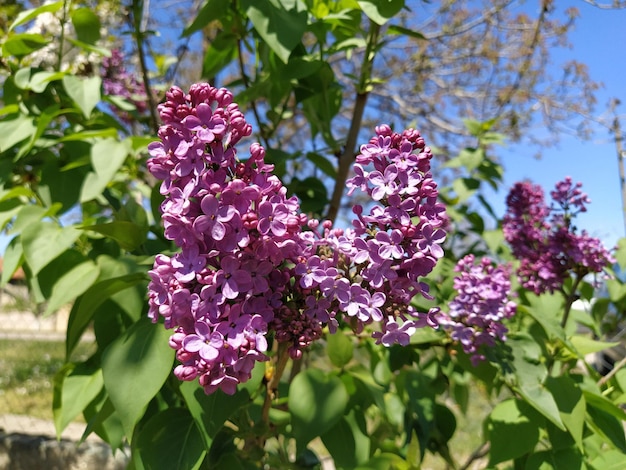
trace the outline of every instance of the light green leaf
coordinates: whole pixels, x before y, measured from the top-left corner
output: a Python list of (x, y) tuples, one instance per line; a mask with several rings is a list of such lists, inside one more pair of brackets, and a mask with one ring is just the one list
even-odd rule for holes
[(3, 57), (14, 56), (20, 58), (25, 56), (48, 45), (49, 41), (41, 35), (37, 34), (24, 33), (13, 35), (2, 44)]
[(346, 388), (339, 378), (316, 369), (307, 369), (296, 376), (290, 385), (288, 403), (292, 419), (292, 426), (298, 452), (301, 452), (312, 439), (324, 433), (333, 427), (342, 417), (349, 398)]
[(146, 470), (176, 469), (195, 470), (199, 469), (206, 455), (206, 450), (201, 435), (188, 410), (181, 408), (169, 408), (159, 412), (149, 420), (141, 430), (135, 442), (134, 449)]
[(383, 25), (398, 13), (404, 6), (404, 0), (360, 0), (357, 2), (365, 14), (373, 21), (379, 25)]
[(25, 10), (19, 13), (9, 28), (9, 31), (11, 31), (16, 27), (29, 21), (35, 18), (41, 14), (45, 12), (54, 13), (59, 10), (63, 6), (64, 2), (59, 0), (58, 2), (48, 3), (43, 5), (36, 8)]
[(89, 8), (84, 7), (74, 10), (71, 14), (71, 20), (77, 35), (79, 41), (89, 44), (95, 44), (100, 38), (100, 29), (101, 25), (98, 16)]
[(105, 386), (111, 400), (122, 421), (126, 436), (130, 441), (133, 436), (135, 425), (143, 415), (148, 404), (160, 389), (170, 373), (172, 369), (174, 358), (174, 350), (168, 346), (168, 341), (171, 333), (159, 324), (154, 324), (146, 317), (135, 324), (120, 337), (108, 346), (102, 357), (102, 368)]
[(579, 335), (575, 335), (570, 338), (571, 343), (573, 344), (576, 349), (580, 358), (584, 358), (586, 355), (601, 351), (610, 348), (614, 347), (620, 344), (619, 342), (608, 342), (598, 341), (591, 338), (587, 336)]
[(91, 163), (94, 170), (88, 174), (83, 184), (81, 192), (80, 201), (85, 202), (98, 197), (112, 180), (117, 172), (124, 162), (128, 154), (128, 148), (125, 142), (121, 142), (114, 139), (102, 139), (92, 146), (91, 153)]
[(70, 270), (65, 272), (60, 272), (52, 290), (51, 296), (49, 297), (44, 316), (53, 313), (61, 307), (84, 293), (96, 280), (99, 274), (99, 269), (93, 261), (88, 260), (74, 267)]
[(617, 249), (614, 256), (622, 270), (626, 270), (626, 238), (623, 237), (618, 240), (617, 245)]
[(20, 113), (17, 118), (0, 122), (0, 152), (4, 152), (18, 143), (32, 136), (36, 132), (36, 127), (33, 123), (33, 119)]
[(306, 7), (301, 0), (243, 0), (242, 5), (259, 35), (285, 64), (288, 60), (291, 52), (300, 41), (307, 27), (307, 14)]
[(50, 222), (41, 222), (31, 225), (23, 229), (21, 236), (25, 259), (35, 276), (45, 266), (71, 246), (81, 233), (80, 231), (71, 226), (62, 228), (55, 224)]
[(555, 294), (544, 294), (540, 296), (529, 293), (527, 295), (531, 306), (518, 306), (519, 312), (524, 312), (530, 315), (536, 322), (540, 324), (548, 336), (565, 340), (565, 332), (560, 323), (563, 312), (563, 299), (561, 295)]
[(62, 80), (65, 89), (68, 94), (87, 118), (91, 116), (92, 111), (101, 100), (101, 87), (102, 81), (99, 76), (95, 76), (87, 78), (81, 78), (71, 75), (65, 75)]
[(11, 279), (14, 273), (23, 262), (24, 258), (22, 244), (18, 235), (11, 240), (5, 250), (3, 257), (2, 275), (0, 282), (0, 287), (4, 287)]
[(74, 420), (97, 396), (102, 390), (103, 384), (102, 369), (90, 370), (84, 365), (76, 365), (71, 363), (66, 365), (54, 376), (54, 393), (53, 404), (54, 422), (58, 440), (61, 438), (61, 434), (68, 424)]

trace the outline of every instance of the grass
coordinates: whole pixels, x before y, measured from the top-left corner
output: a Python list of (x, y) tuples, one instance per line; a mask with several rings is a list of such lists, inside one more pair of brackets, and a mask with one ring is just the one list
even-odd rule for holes
[[(0, 414), (14, 414), (27, 415), (44, 419), (52, 419), (53, 376), (63, 366), (65, 357), (65, 343), (57, 341), (6, 340), (0, 340), (0, 406)], [(81, 343), (77, 348), (75, 359), (80, 360), (86, 359), (93, 348), (91, 344)]]

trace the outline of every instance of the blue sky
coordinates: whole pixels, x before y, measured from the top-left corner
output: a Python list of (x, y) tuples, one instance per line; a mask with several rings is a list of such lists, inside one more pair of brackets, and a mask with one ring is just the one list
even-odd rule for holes
[[(538, 160), (533, 157), (535, 150), (518, 145), (496, 149), (505, 167), (505, 188), (490, 198), (498, 215), (504, 214), (504, 200), (509, 187), (517, 181), (528, 179), (542, 186), (547, 195), (556, 182), (567, 176), (583, 183), (583, 190), (592, 200), (587, 213), (579, 215), (576, 226), (603, 240), (608, 246), (614, 245), (619, 238), (625, 236), (616, 147), (612, 135), (606, 129), (598, 127), (592, 141), (583, 141), (573, 136), (563, 136), (558, 146), (544, 150), (542, 158)], [(572, 58), (588, 65), (591, 78), (604, 84), (597, 94), (598, 100), (597, 110), (599, 115), (613, 97), (623, 101), (617, 112), (622, 114), (622, 131), (626, 132), (626, 10), (604, 10), (593, 7), (581, 1), (556, 2), (559, 7), (574, 6), (581, 12), (570, 35), (572, 49), (556, 52), (551, 66), (556, 66)]]
[[(586, 229), (591, 235), (601, 238), (608, 246), (614, 245), (619, 238), (625, 235), (616, 148), (612, 135), (605, 128), (598, 128), (592, 141), (585, 142), (573, 136), (563, 136), (559, 145), (544, 150), (541, 160), (534, 159), (536, 149), (515, 145), (495, 149), (505, 167), (505, 184), (499, 193), (487, 195), (498, 215), (504, 215), (504, 200), (509, 187), (517, 181), (528, 179), (543, 186), (547, 194), (556, 182), (567, 176), (583, 183), (583, 189), (590, 197), (592, 201), (588, 212), (580, 215), (576, 226)], [(592, 79), (603, 83), (603, 87), (598, 93), (598, 114), (602, 112), (611, 98), (619, 98), (623, 103), (617, 110), (623, 114), (622, 129), (626, 135), (626, 10), (605, 10), (590, 6), (582, 0), (556, 2), (561, 11), (571, 5), (579, 9), (580, 15), (570, 36), (571, 49), (555, 51), (551, 66), (558, 67), (572, 57), (587, 65)], [(536, 15), (537, 1), (523, 3), (522, 8)], [(8, 238), (0, 235), (0, 254), (4, 251)]]

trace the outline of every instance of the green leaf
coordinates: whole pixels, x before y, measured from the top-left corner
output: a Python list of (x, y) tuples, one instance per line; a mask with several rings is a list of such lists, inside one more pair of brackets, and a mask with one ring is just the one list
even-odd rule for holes
[(83, 364), (76, 365), (72, 364), (67, 364), (54, 376), (54, 395), (53, 402), (54, 422), (57, 436), (57, 440), (61, 438), (61, 434), (68, 424), (74, 420), (98, 395), (101, 391), (103, 386), (102, 370), (98, 368), (97, 370), (90, 370)]
[(610, 300), (615, 303), (619, 302), (626, 297), (626, 285), (617, 279), (607, 279), (606, 282), (606, 286), (608, 290)]
[(36, 127), (33, 123), (33, 119), (20, 113), (17, 118), (0, 122), (0, 153), (6, 151), (35, 133)]
[(66, 271), (59, 271), (50, 296), (49, 296), (44, 316), (53, 313), (63, 306), (76, 298), (85, 292), (96, 280), (100, 272), (94, 261), (88, 260), (77, 265)]
[(518, 458), (533, 451), (539, 439), (539, 427), (532, 416), (527, 416), (527, 409), (519, 402), (513, 399), (507, 399), (496, 406), (491, 413), (487, 422), (488, 435), (491, 442), (489, 460), (489, 465), (493, 466), (499, 463)]
[(524, 312), (530, 315), (536, 322), (540, 324), (548, 336), (565, 340), (565, 332), (560, 323), (563, 312), (563, 296), (556, 294), (544, 294), (540, 296), (529, 293), (527, 295), (531, 306), (520, 306), (520, 312)]
[(62, 228), (55, 224), (50, 222), (38, 222), (27, 227), (22, 230), (21, 238), (24, 251), (24, 256), (34, 275), (35, 275), (45, 266), (70, 247), (79, 236), (81, 232), (70, 226)]
[(388, 29), (387, 27), (388, 34), (394, 34), (406, 36), (411, 37), (415, 39), (421, 39), (423, 40), (427, 39), (423, 34), (418, 31), (416, 31), (397, 25), (389, 25)]
[(290, 385), (288, 403), (292, 419), (292, 427), (298, 451), (301, 452), (312, 439), (323, 434), (334, 426), (341, 418), (347, 405), (349, 397), (345, 387), (340, 379), (316, 369), (307, 369), (296, 376)]
[(360, 0), (357, 2), (367, 17), (379, 25), (383, 25), (396, 15), (404, 6), (404, 0)]
[(224, 423), (239, 409), (250, 401), (250, 396), (247, 390), (239, 390), (233, 395), (228, 395), (219, 390), (209, 395), (206, 394), (204, 390), (197, 381), (183, 382), (180, 386), (180, 390), (190, 412), (204, 440), (207, 449), (211, 447), (212, 440), (223, 427)]
[(85, 8), (78, 8), (71, 13), (71, 20), (77, 35), (78, 40), (87, 44), (95, 44), (100, 38), (100, 29), (101, 25), (98, 16), (89, 8), (83, 7)]
[(245, 10), (255, 29), (261, 37), (283, 62), (287, 63), (291, 52), (300, 41), (307, 28), (307, 14), (306, 7), (302, 1), (298, 0), (242, 0), (242, 6)]
[(542, 383), (535, 383), (521, 382), (518, 391), (523, 398), (533, 407), (548, 419), (560, 429), (563, 431), (567, 430), (561, 418), (555, 399), (548, 389)]
[(214, 76), (227, 65), (236, 58), (238, 53), (237, 44), (237, 36), (230, 32), (223, 31), (216, 36), (207, 49), (203, 62), (202, 75), (210, 77)]
[(143, 415), (145, 409), (150, 401), (161, 388), (171, 371), (174, 359), (174, 350), (169, 347), (168, 343), (171, 332), (167, 331), (162, 325), (151, 323), (150, 319), (144, 317), (121, 336), (107, 347), (102, 356), (102, 368), (105, 387), (113, 404), (121, 419), (127, 437), (130, 442), (136, 424)]
[(83, 113), (86, 118), (90, 118), (92, 112), (101, 99), (100, 93), (102, 81), (99, 76), (95, 76), (87, 78), (81, 78), (71, 75), (65, 75), (62, 80), (65, 90)]
[(458, 196), (459, 202), (463, 202), (470, 198), (480, 187), (480, 181), (476, 179), (472, 178), (458, 178), (453, 181), (452, 186), (457, 196)]
[(313, 152), (309, 152), (306, 154), (306, 158), (316, 165), (317, 169), (318, 168), (328, 176), (334, 179), (336, 178), (336, 169), (335, 165), (326, 158), (319, 154)]
[(9, 32), (18, 26), (23, 24), (35, 18), (41, 14), (46, 12), (53, 13), (61, 9), (64, 3), (63, 1), (56, 2), (45, 4), (36, 8), (26, 10), (22, 11), (18, 14), (13, 22), (9, 28)]
[(2, 44), (3, 57), (14, 56), (20, 58), (44, 47), (49, 44), (49, 40), (38, 34), (23, 33), (13, 35)]
[(89, 173), (84, 181), (81, 192), (80, 199), (81, 202), (87, 202), (99, 196), (113, 179), (115, 175), (124, 162), (128, 154), (128, 148), (126, 142), (121, 142), (114, 139), (102, 139), (92, 146), (91, 153), (91, 163), (94, 171)]
[(128, 274), (98, 282), (89, 288), (79, 299), (74, 305), (70, 313), (66, 335), (66, 355), (68, 358), (92, 319), (98, 307), (106, 300), (115, 294), (131, 287), (145, 280), (145, 274), (140, 272)]
[(334, 365), (339, 368), (342, 368), (349, 363), (353, 356), (353, 352), (354, 348), (352, 342), (344, 332), (338, 329), (334, 334), (329, 334), (327, 337), (327, 344), (328, 342), (327, 353), (329, 358)]
[(22, 244), (18, 235), (11, 240), (5, 249), (2, 260), (2, 275), (0, 281), (0, 287), (4, 287), (10, 280), (24, 260)]
[(175, 469), (195, 470), (199, 469), (207, 453), (201, 436), (188, 410), (181, 408), (168, 408), (151, 417), (139, 433), (134, 445), (134, 449), (144, 466), (146, 470)]
[(146, 239), (147, 231), (147, 227), (141, 227), (132, 222), (126, 221), (116, 221), (110, 223), (79, 227), (83, 230), (90, 230), (104, 235), (118, 242), (121, 247), (126, 250), (132, 251), (142, 245)]
[(575, 382), (568, 376), (563, 376), (559, 377), (548, 377), (546, 381), (546, 386), (554, 398), (556, 402), (561, 417), (564, 424), (580, 450), (583, 451), (583, 435), (586, 407), (586, 403), (582, 392)]
[(622, 452), (615, 450), (610, 450), (602, 452), (597, 456), (590, 462), (591, 468), (595, 469), (608, 470), (623, 470), (626, 466), (626, 455)]
[(587, 336), (579, 335), (575, 335), (570, 338), (571, 343), (573, 344), (576, 349), (580, 358), (584, 358), (586, 355), (601, 351), (610, 348), (617, 346), (621, 343), (617, 342), (608, 342), (598, 341), (591, 338)]
[(608, 440), (619, 450), (624, 453), (626, 453), (626, 440), (624, 432), (624, 421), (617, 420), (614, 416), (607, 412), (590, 404), (587, 408), (588, 418), (587, 423), (597, 432)]
[(297, 195), (300, 200), (300, 207), (302, 212), (306, 213), (321, 214), (328, 202), (327, 187), (317, 178), (313, 177), (309, 177), (301, 181), (295, 177), (289, 185), (289, 189), (293, 191)]
[(197, 15), (191, 23), (182, 31), (182, 37), (186, 37), (202, 29), (213, 21), (221, 18), (228, 9), (230, 5), (229, 0), (205, 0)]
[(354, 468), (368, 460), (370, 453), (370, 438), (367, 432), (365, 421), (362, 414), (362, 410), (354, 410), (347, 416), (342, 418), (330, 429), (325, 433), (320, 436), (325, 446), (330, 453), (336, 466), (340, 468)]

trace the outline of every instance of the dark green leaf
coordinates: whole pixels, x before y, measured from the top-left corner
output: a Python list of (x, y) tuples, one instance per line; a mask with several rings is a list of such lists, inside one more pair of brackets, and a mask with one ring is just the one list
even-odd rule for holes
[(132, 222), (126, 221), (115, 221), (117, 222), (80, 227), (83, 230), (90, 230), (104, 235), (117, 241), (122, 248), (129, 251), (133, 251), (146, 241), (147, 227), (141, 227)]
[(171, 371), (174, 359), (174, 350), (169, 347), (168, 343), (171, 332), (167, 331), (162, 325), (153, 323), (147, 318), (143, 318), (107, 347), (102, 356), (102, 368), (105, 386), (111, 400), (123, 424), (127, 438), (131, 441), (135, 426), (144, 413), (145, 408), (160, 389)]
[(298, 450), (302, 451), (306, 445), (314, 438), (323, 434), (334, 426), (342, 416), (349, 399), (348, 393), (340, 379), (316, 369), (307, 369), (296, 376), (290, 385), (288, 403), (292, 419), (292, 427)]
[(299, 0), (242, 0), (242, 7), (246, 10), (246, 14), (253, 24), (255, 29), (261, 37), (283, 62), (287, 63), (291, 52), (300, 41), (307, 27), (307, 13), (305, 4)]
[(294, 178), (288, 188), (293, 191), (298, 197), (300, 200), (300, 207), (303, 213), (321, 214), (328, 201), (327, 189), (323, 183), (317, 178), (313, 177), (309, 177), (304, 180), (301, 180)]
[(137, 453), (146, 470), (176, 469), (195, 470), (199, 469), (207, 452), (199, 432), (188, 410), (181, 408), (170, 408), (162, 411), (151, 418), (140, 431), (133, 448)]
[(145, 273), (133, 273), (99, 282), (90, 287), (75, 303), (70, 313), (68, 324), (66, 343), (66, 354), (68, 358), (88, 325), (91, 321), (96, 310), (102, 303), (116, 293), (134, 286), (139, 283), (145, 280)]
[[(370, 439), (360, 410), (358, 411), (354, 410), (347, 416), (340, 419), (334, 426), (321, 436), (322, 441), (333, 458), (335, 465), (341, 468), (354, 468), (368, 460), (370, 453)], [(360, 419), (356, 417), (359, 412)]]
[(83, 7), (85, 8), (78, 8), (71, 13), (71, 20), (75, 30), (78, 40), (87, 44), (95, 44), (100, 38), (100, 29), (101, 25), (98, 16), (89, 8)]
[(336, 169), (335, 165), (326, 158), (319, 154), (311, 152), (307, 152), (306, 156), (311, 162), (315, 164), (317, 168), (318, 168), (328, 176), (333, 179), (336, 178)]
[(546, 381), (546, 386), (554, 398), (556, 402), (561, 417), (564, 424), (580, 450), (583, 451), (583, 435), (586, 405), (582, 392), (575, 382), (568, 376), (562, 376), (560, 377), (548, 377)]
[(609, 413), (588, 403), (587, 409), (588, 417), (587, 423), (597, 432), (611, 442), (614, 447), (626, 454), (626, 441), (624, 431), (624, 422), (617, 419)]
[(392, 34), (396, 34), (411, 37), (417, 39), (427, 39), (423, 34), (418, 31), (416, 31), (397, 25), (390, 25), (387, 29), (388, 33)]
[(212, 440), (222, 428), (225, 422), (240, 408), (250, 401), (249, 393), (245, 390), (239, 390), (233, 395), (228, 395), (219, 390), (208, 396), (197, 381), (189, 382), (183, 382), (180, 386), (180, 390), (190, 412), (204, 440), (207, 449), (211, 447)]

